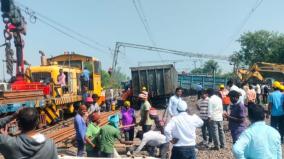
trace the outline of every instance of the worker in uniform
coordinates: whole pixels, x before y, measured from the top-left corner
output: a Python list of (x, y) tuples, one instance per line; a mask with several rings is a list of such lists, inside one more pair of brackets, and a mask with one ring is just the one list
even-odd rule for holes
[[(125, 137), (125, 141), (133, 141), (134, 139), (134, 127), (136, 122), (135, 111), (132, 107), (131, 109), (131, 105), (130, 101), (126, 101), (124, 102), (124, 106), (121, 110), (121, 123), (124, 128), (122, 128)], [(127, 150), (128, 151), (129, 151), (128, 147)]]
[(97, 113), (93, 113), (90, 118), (91, 119), (88, 125), (87, 130), (85, 135), (86, 147), (87, 157), (98, 157), (100, 156), (99, 149), (99, 138), (98, 138), (100, 131), (100, 126), (99, 128), (100, 120), (100, 115)]
[(226, 112), (228, 112), (228, 108), (230, 104), (230, 98), (227, 96), (229, 92), (225, 87), (224, 84), (221, 84), (219, 87), (219, 91), (221, 95), (223, 104), (223, 110)]
[(283, 93), (280, 92), (280, 86), (281, 86), (280, 82), (276, 81), (273, 83), (273, 87), (274, 91), (273, 92), (269, 94), (268, 100), (269, 104), (268, 109), (268, 114), (270, 114), (271, 122), (271, 126), (278, 130), (281, 136), (281, 140), (283, 144), (284, 136), (284, 106), (283, 108), (284, 98)]
[(123, 141), (121, 138), (120, 130), (118, 128), (119, 123), (119, 119), (118, 115), (113, 115), (108, 118), (108, 124), (102, 127), (100, 133), (99, 137), (100, 141), (99, 144), (101, 156), (99, 157), (109, 158), (113, 158), (114, 156), (114, 151), (115, 153), (114, 147), (115, 141), (119, 139), (120, 143), (130, 145), (134, 142), (130, 141)]

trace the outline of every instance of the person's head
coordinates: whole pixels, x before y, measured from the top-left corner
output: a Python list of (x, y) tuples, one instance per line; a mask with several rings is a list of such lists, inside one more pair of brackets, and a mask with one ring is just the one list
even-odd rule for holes
[(181, 87), (177, 87), (175, 92), (176, 96), (181, 97), (183, 92), (182, 88)]
[(84, 70), (87, 70), (87, 67), (84, 67)]
[(92, 97), (94, 103), (98, 101), (99, 98), (97, 94), (93, 94)]
[(182, 101), (179, 102), (177, 107), (177, 111), (180, 113), (185, 112), (188, 110), (188, 107), (186, 102), (182, 100)]
[(63, 73), (63, 69), (59, 69), (59, 73), (62, 74)]
[(240, 93), (236, 91), (232, 90), (234, 91), (230, 91), (228, 95), (229, 96), (232, 103), (234, 104), (238, 102), (240, 95)]
[(281, 85), (282, 84), (278, 81), (274, 81), (272, 86), (273, 86), (274, 91), (275, 90), (279, 90), (279, 88)]
[(213, 94), (214, 96), (214, 89), (210, 88), (208, 88), (207, 91), (208, 96), (211, 97)]
[(220, 90), (224, 90), (224, 86), (225, 88), (224, 84), (221, 84), (219, 87)]
[(89, 106), (94, 102), (92, 97), (87, 97), (85, 101), (85, 103), (88, 107)]
[(204, 99), (208, 96), (207, 92), (204, 90), (202, 90), (201, 93), (201, 98)]
[(131, 104), (130, 101), (126, 100), (124, 103), (124, 105), (126, 108), (130, 108)]
[(251, 85), (249, 85), (249, 89), (252, 90), (253, 88), (253, 86)]
[(81, 116), (85, 115), (86, 112), (87, 114), (87, 107), (84, 105), (80, 105), (78, 111), (78, 112)]
[(139, 96), (138, 96), (141, 101), (147, 101), (148, 96), (146, 94), (142, 93), (140, 93)]
[(228, 86), (231, 87), (232, 87), (234, 83), (233, 80), (228, 80), (227, 83)]
[(281, 85), (279, 88), (279, 89), (282, 93), (284, 90), (284, 85)]
[(116, 115), (112, 115), (108, 117), (108, 120), (109, 124), (117, 128), (118, 128), (119, 124), (119, 118), (117, 114)]
[(251, 105), (248, 108), (248, 117), (249, 119), (252, 123), (260, 121), (264, 121), (265, 117), (265, 112), (264, 108), (261, 105), (255, 104)]
[(17, 119), (18, 125), (20, 129), (23, 133), (31, 131), (36, 129), (39, 123), (39, 115), (38, 111), (34, 108), (25, 108), (21, 110), (20, 110), (17, 116)]
[(98, 126), (100, 123), (100, 115), (97, 113), (93, 113), (91, 116), (91, 120), (92, 122), (97, 124)]
[(141, 91), (147, 91), (147, 88), (144, 86), (143, 86)]

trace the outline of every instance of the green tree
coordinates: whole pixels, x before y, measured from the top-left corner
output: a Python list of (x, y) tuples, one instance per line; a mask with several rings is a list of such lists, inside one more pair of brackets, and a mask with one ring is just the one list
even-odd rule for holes
[(113, 88), (120, 88), (121, 86), (121, 82), (123, 82), (127, 80), (129, 80), (129, 76), (128, 78), (127, 75), (121, 72), (121, 68), (117, 68), (117, 69), (111, 76), (107, 71), (103, 70), (102, 70), (101, 74), (102, 82), (103, 87), (108, 88), (112, 87)]
[(263, 62), (280, 63), (284, 63), (283, 59), (284, 57), (284, 35), (276, 32), (271, 32), (263, 30), (259, 30), (261, 31), (252, 32), (248, 32), (243, 34), (238, 41), (240, 43), (241, 47), (240, 51), (235, 52), (233, 56), (231, 56), (231, 61), (235, 63), (242, 64), (250, 66), (257, 62)]
[(102, 70), (101, 73), (102, 86), (105, 87), (109, 87), (110, 81), (110, 76), (108, 72), (104, 70)]
[(196, 68), (190, 71), (192, 72), (190, 73), (195, 74), (199, 74), (203, 73), (203, 68)]
[(214, 70), (216, 74), (216, 72), (220, 72), (220, 71), (219, 67), (218, 62), (217, 62), (213, 60), (209, 60), (204, 64), (203, 71), (204, 72), (209, 74), (212, 73), (213, 75), (213, 70)]
[(222, 70), (221, 70), (219, 65), (217, 61), (211, 60), (207, 60), (209, 61), (205, 62), (204, 66), (199, 68), (194, 69), (190, 72), (193, 74), (198, 74), (202, 73), (207, 74), (213, 74), (213, 70), (214, 70), (216, 74), (221, 74)]

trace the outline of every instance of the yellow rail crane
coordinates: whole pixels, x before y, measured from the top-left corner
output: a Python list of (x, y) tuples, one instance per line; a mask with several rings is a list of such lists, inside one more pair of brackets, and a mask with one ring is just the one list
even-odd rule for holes
[[(48, 80), (50, 84), (51, 91), (50, 95), (46, 96), (45, 99), (46, 103), (44, 107), (38, 108), (45, 121), (49, 124), (56, 121), (56, 120), (61, 119), (65, 115), (73, 114), (75, 109), (79, 106), (83, 99), (82, 95), (84, 91), (82, 90), (80, 77), (86, 65), (91, 72), (90, 75), (89, 85), (87, 89), (87, 94), (97, 94), (99, 97), (99, 105), (105, 101), (105, 97), (102, 92), (101, 79), (101, 62), (97, 59), (93, 57), (72, 53), (73, 54), (66, 53), (47, 59), (41, 51), (40, 53), (42, 54), (41, 59), (41, 66), (31, 66), (26, 69), (27, 80), (35, 82), (42, 82)], [(62, 69), (65, 76), (66, 88), (63, 92), (62, 88), (58, 85), (57, 78), (59, 74), (59, 69)]]

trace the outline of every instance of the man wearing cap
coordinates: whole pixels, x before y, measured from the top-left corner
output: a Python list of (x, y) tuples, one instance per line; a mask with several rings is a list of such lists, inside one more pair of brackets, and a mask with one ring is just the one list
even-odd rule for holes
[(177, 110), (177, 106), (180, 101), (182, 100), (181, 95), (182, 97), (182, 89), (183, 88), (180, 87), (176, 88), (175, 93), (176, 94), (171, 97), (170, 98), (168, 106), (168, 111), (171, 116), (174, 116), (178, 114)]
[(148, 96), (142, 93), (140, 95), (139, 93), (139, 98), (142, 102), (140, 113), (141, 115), (141, 120), (139, 124), (142, 126), (142, 129), (144, 133), (150, 130), (151, 130), (151, 128), (154, 122), (150, 117), (149, 110), (150, 112), (151, 106), (151, 105), (148, 100)]
[(284, 85), (281, 85), (280, 88), (279, 88), (282, 93), (284, 93)]
[(123, 127), (124, 125), (123, 131), (125, 136), (125, 140), (128, 141), (133, 141), (134, 137), (134, 126), (132, 126), (136, 123), (135, 112), (135, 111), (132, 107), (131, 109), (131, 105), (130, 101), (125, 101), (124, 104), (124, 106), (121, 111), (121, 122)]
[(112, 158), (114, 157), (114, 144), (116, 139), (120, 141), (120, 143), (125, 144), (131, 144), (134, 142), (130, 141), (123, 141), (121, 138), (120, 131), (118, 128), (119, 122), (119, 118), (117, 114), (109, 117), (108, 120), (109, 123), (101, 128), (100, 135), (99, 134), (100, 143), (99, 148), (100, 146), (100, 150), (101, 156), (99, 157)]
[(86, 123), (86, 119), (88, 115), (87, 111), (87, 107), (84, 105), (80, 105), (82, 106), (79, 106), (78, 112), (74, 119), (74, 124), (76, 132), (76, 138), (78, 150), (76, 155), (82, 157), (84, 153), (85, 138), (86, 130), (87, 130)]
[(283, 94), (280, 92), (279, 87), (281, 86), (280, 82), (276, 81), (273, 83), (273, 87), (274, 91), (273, 92), (269, 94), (268, 100), (269, 104), (268, 109), (268, 114), (272, 115), (271, 116), (271, 126), (278, 130), (281, 136), (281, 140), (283, 144), (284, 128), (284, 110), (283, 106), (284, 100)]
[(99, 152), (98, 137), (100, 130), (99, 123), (100, 125), (100, 115), (96, 113), (93, 113), (90, 118), (91, 118), (91, 122), (89, 122), (86, 133), (85, 138), (86, 143), (86, 147), (87, 157), (99, 157)]
[(203, 121), (196, 115), (190, 115), (187, 113), (188, 107), (186, 101), (182, 101), (178, 103), (178, 105), (177, 110), (179, 114), (173, 117), (166, 126), (165, 129), (165, 134), (167, 141), (172, 143), (173, 144), (172, 153), (171, 159), (196, 159), (196, 154), (195, 150), (196, 140), (195, 142), (196, 137), (196, 133), (195, 131), (197, 127), (201, 127), (203, 125)]
[(228, 108), (230, 104), (230, 100), (228, 96), (227, 96), (229, 92), (225, 87), (224, 84), (221, 84), (219, 87), (219, 91), (222, 97), (223, 107), (223, 109), (226, 113), (228, 110)]

